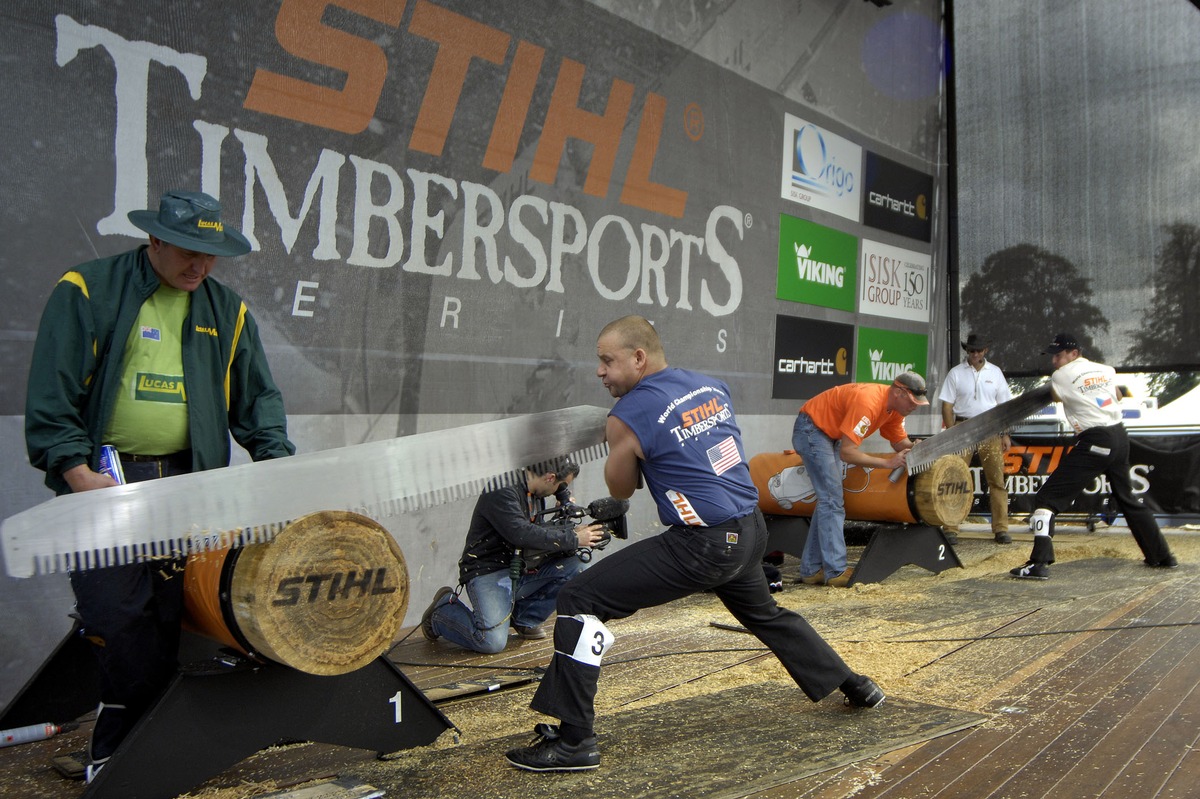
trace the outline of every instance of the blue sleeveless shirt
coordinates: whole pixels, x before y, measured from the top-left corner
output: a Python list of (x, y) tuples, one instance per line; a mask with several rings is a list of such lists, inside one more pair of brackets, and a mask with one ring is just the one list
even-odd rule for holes
[(670, 367), (645, 377), (615, 404), (609, 413), (627, 424), (638, 438), (645, 459), (640, 465), (648, 487), (658, 507), (660, 519), (666, 525), (712, 526), (749, 514), (757, 507), (758, 493), (750, 475), (727, 384), (719, 380), (693, 371)]

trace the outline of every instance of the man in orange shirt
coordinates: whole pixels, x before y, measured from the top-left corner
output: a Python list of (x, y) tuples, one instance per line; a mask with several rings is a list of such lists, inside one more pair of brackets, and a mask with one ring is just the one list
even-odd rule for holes
[[(817, 497), (799, 573), (804, 584), (847, 587), (853, 575), (853, 568), (848, 568), (844, 535), (845, 510), (842, 485), (843, 463), (890, 470), (905, 466), (908, 451), (914, 446), (904, 427), (904, 418), (918, 407), (928, 405), (926, 383), (919, 374), (909, 371), (897, 376), (891, 385), (869, 383), (841, 385), (818, 394), (801, 406), (793, 431), (793, 447), (802, 457)], [(890, 457), (868, 454), (860, 449), (861, 443), (877, 429), (896, 452)]]

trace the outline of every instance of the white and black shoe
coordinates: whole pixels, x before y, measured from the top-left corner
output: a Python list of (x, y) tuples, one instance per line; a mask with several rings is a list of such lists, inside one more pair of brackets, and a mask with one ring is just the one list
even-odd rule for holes
[(840, 689), (845, 696), (845, 704), (852, 707), (873, 708), (883, 703), (886, 697), (881, 688), (870, 678), (863, 675), (855, 674), (848, 678), (841, 684)]
[(1044, 581), (1049, 579), (1049, 570), (1047, 564), (1037, 563), (1033, 561), (1029, 561), (1020, 567), (1010, 570), (1010, 575), (1015, 578), (1022, 579), (1040, 580)]
[(107, 757), (97, 761), (91, 761), (86, 766), (84, 778), (86, 785), (90, 785), (108, 761)]
[(595, 736), (588, 737), (575, 746), (568, 744), (559, 736), (558, 726), (544, 723), (536, 726), (534, 731), (537, 737), (531, 746), (512, 749), (505, 754), (508, 763), (519, 769), (538, 772), (558, 772), (592, 770), (598, 768), (600, 761), (600, 754)]

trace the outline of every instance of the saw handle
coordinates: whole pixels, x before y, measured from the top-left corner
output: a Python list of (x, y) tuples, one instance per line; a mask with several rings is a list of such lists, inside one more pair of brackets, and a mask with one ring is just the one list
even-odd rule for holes
[[(890, 472), (889, 477), (890, 482), (896, 483), (900, 480), (901, 476), (905, 474), (907, 470), (907, 463), (906, 465), (897, 467)], [(925, 437), (914, 437), (910, 436), (910, 440), (914, 442), (914, 446), (927, 438)], [(912, 447), (905, 452), (912, 452)]]

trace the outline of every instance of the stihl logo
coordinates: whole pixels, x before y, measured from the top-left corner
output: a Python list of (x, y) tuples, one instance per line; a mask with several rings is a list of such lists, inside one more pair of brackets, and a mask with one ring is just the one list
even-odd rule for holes
[(968, 494), (972, 493), (971, 488), (966, 481), (961, 481), (952, 483), (942, 483), (937, 486), (937, 496), (957, 495)]
[[(407, 32), (436, 45), (437, 53), (423, 86), (423, 98), (408, 144), (412, 150), (441, 158), (458, 108), (469, 103), (487, 140), (481, 166), (505, 174), (513, 169), (524, 134), (531, 128), (541, 132), (528, 176), (533, 181), (554, 186), (570, 138), (589, 142), (593, 151), (583, 192), (605, 198), (612, 183), (621, 187), (620, 203), (682, 219), (689, 193), (650, 180), (669, 106), (667, 98), (653, 91), (645, 92), (639, 125), (629, 125), (630, 112), (638, 87), (619, 78), (593, 77), (592, 84), (610, 83), (603, 113), (578, 107), (584, 96), (585, 65), (547, 49), (488, 25), (423, 0), (414, 4)], [(338, 5), (394, 30), (401, 26), (406, 2), (313, 2), (309, 0), (282, 0), (274, 30), (280, 48), (295, 58), (286, 75), (258, 67), (244, 102), (244, 108), (355, 135), (363, 133), (375, 118), (381, 99), (404, 89), (387, 83), (399, 71), (379, 42), (391, 36), (357, 36), (326, 24), (326, 6)], [(293, 76), (312, 72), (303, 65), (314, 62), (339, 74), (333, 86)], [(550, 104), (540, 119), (528, 119), (537, 90), (550, 92)], [(627, 133), (637, 128), (625, 174), (618, 174), (618, 156), (628, 144)], [(488, 76), (491, 95), (484, 101), (468, 79), (480, 74)], [(490, 129), (481, 111), (490, 102), (496, 103)], [(405, 79), (417, 78), (415, 71), (405, 70)]]
[(352, 591), (357, 596), (389, 594), (397, 590), (396, 586), (386, 586), (386, 568), (364, 570), (360, 579), (356, 571), (327, 573), (281, 578), (271, 605), (278, 606), (298, 605), (307, 594), (305, 601), (310, 604), (323, 600), (331, 602), (349, 598)]

